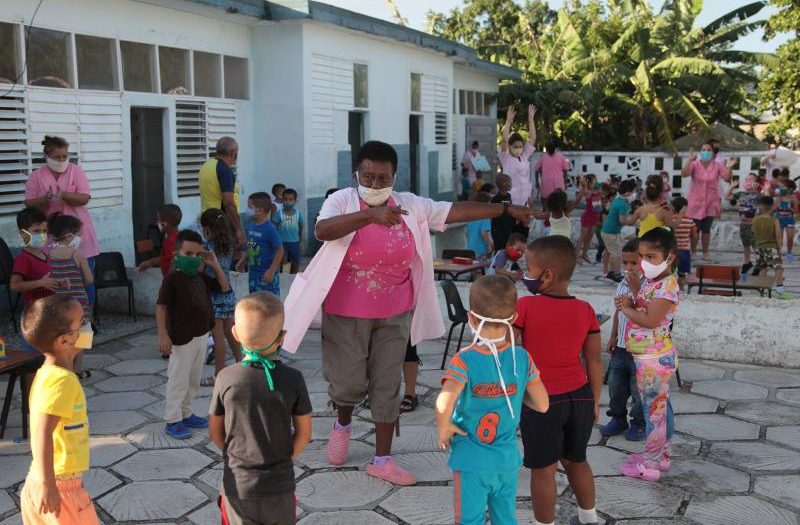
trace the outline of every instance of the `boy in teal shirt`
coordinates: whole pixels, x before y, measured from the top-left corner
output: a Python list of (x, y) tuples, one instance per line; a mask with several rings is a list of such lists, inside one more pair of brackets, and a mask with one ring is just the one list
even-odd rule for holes
[[(511, 324), (514, 320), (517, 295), (515, 284), (505, 276), (491, 275), (480, 278), (470, 289), (469, 323), (475, 334), (472, 344), (454, 355), (442, 379), (442, 390), (436, 401), (436, 414), (440, 449), (445, 450), (452, 438), (449, 466), (453, 469), (455, 496), (455, 523), (465, 525), (484, 524), (487, 507), (493, 524), (516, 524), (516, 509), (517, 477), (522, 460), (515, 434), (524, 402), (535, 411), (546, 412), (549, 405), (549, 397), (539, 377), (539, 373), (529, 355), (523, 348), (515, 346)], [(511, 344), (506, 341), (510, 332)]]

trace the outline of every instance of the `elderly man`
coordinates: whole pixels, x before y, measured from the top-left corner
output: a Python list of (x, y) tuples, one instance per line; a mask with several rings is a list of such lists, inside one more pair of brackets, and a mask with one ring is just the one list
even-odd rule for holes
[(216, 142), (215, 157), (205, 162), (199, 171), (199, 185), (201, 197), (201, 213), (210, 208), (217, 208), (224, 211), (233, 227), (240, 250), (246, 248), (246, 240), (239, 216), (239, 188), (232, 168), (235, 167), (238, 155), (238, 145), (235, 139), (224, 135)]

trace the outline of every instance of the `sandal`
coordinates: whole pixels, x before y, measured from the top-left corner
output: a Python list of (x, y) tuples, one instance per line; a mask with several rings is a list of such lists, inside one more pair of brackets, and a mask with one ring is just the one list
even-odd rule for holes
[(200, 383), (201, 388), (202, 387), (213, 387), (215, 383), (215, 378), (212, 376), (208, 376), (210, 377), (203, 378)]
[(87, 379), (91, 377), (91, 372), (88, 370), (82, 370), (76, 374), (79, 379), (79, 380), (83, 380)]
[(405, 413), (410, 412), (415, 410), (419, 403), (418, 396), (405, 395), (400, 405), (400, 412)]

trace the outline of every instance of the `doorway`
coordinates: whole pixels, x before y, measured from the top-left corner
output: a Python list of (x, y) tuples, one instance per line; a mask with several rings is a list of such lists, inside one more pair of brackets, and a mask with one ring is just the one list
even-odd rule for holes
[[(137, 264), (160, 248), (161, 236), (155, 223), (156, 211), (165, 203), (164, 186), (164, 138), (163, 127), (165, 115), (165, 108), (153, 108), (131, 107), (132, 212), (133, 230)], [(150, 245), (151, 251), (143, 248)]]
[(409, 158), (410, 164), (410, 186), (409, 191), (415, 194), (419, 195), (420, 191), (420, 183), (419, 179), (420, 165), (420, 147), (421, 125), (422, 119), (420, 115), (409, 115), (409, 136), (410, 154)]
[(458, 154), (463, 155), (465, 149), (471, 145), (473, 141), (478, 141), (480, 145), (479, 150), (481, 155), (487, 158), (488, 163), (492, 169), (490, 174), (484, 174), (484, 182), (494, 182), (493, 174), (498, 163), (497, 154), (497, 125), (496, 120), (485, 118), (468, 118), (465, 122), (465, 146)]
[(359, 111), (351, 111), (348, 115), (348, 143), (350, 147), (351, 157), (351, 173), (357, 171), (356, 160), (357, 154), (364, 142), (364, 113)]

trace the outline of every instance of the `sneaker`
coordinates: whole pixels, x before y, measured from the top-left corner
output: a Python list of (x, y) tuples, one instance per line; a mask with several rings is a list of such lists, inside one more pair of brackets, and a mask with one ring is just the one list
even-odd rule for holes
[(754, 265), (750, 262), (746, 263), (741, 266), (741, 274), (744, 275), (748, 273), (752, 270), (753, 266)]
[(616, 283), (618, 283), (622, 282), (625, 278), (625, 277), (622, 273), (616, 272), (612, 278)]
[(368, 475), (384, 480), (395, 485), (407, 486), (416, 484), (416, 479), (410, 472), (400, 466), (391, 457), (381, 465), (376, 465), (372, 463), (367, 465), (367, 471)]
[(573, 516), (570, 521), (570, 525), (599, 525), (599, 522), (594, 522), (583, 524), (580, 521), (578, 516)]
[(792, 263), (794, 263), (795, 259), (793, 254), (791, 253), (787, 253), (786, 256), (787, 262)]
[[(668, 470), (671, 464), (671, 461), (669, 457), (663, 457), (656, 466), (657, 469), (663, 472)], [(628, 461), (630, 463), (644, 463), (644, 453), (634, 453), (629, 456)]]
[(165, 428), (165, 432), (171, 437), (175, 439), (181, 440), (190, 438), (192, 434), (190, 430), (186, 428), (182, 421), (172, 423), (167, 423)]
[(661, 472), (660, 470), (646, 467), (643, 463), (623, 463), (620, 467), (620, 471), (624, 476), (643, 480), (651, 482), (655, 482), (660, 478)]
[(790, 293), (785, 291), (781, 292), (776, 291), (775, 290), (773, 294), (775, 298), (782, 300), (790, 300), (794, 298), (794, 296)]
[(191, 428), (208, 428), (208, 419), (192, 414), (188, 417), (183, 419), (183, 423), (186, 427)]
[(624, 436), (627, 441), (640, 441), (644, 439), (646, 434), (645, 432), (645, 428), (632, 424), (631, 424)]
[(628, 428), (628, 423), (623, 419), (614, 417), (607, 423), (599, 428), (601, 435), (608, 437), (624, 433)]
[(334, 423), (334, 427), (329, 438), (327, 449), (328, 460), (330, 464), (336, 466), (344, 464), (348, 460), (349, 446), (349, 442), (352, 431), (352, 428), (348, 429), (337, 429)]

